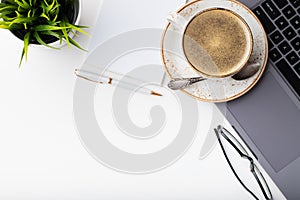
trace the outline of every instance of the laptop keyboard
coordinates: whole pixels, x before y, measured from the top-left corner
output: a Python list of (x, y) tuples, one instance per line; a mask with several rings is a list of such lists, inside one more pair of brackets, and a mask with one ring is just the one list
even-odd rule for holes
[(300, 98), (300, 0), (265, 0), (253, 10), (256, 15), (260, 20), (264, 27), (264, 28), (268, 35), (269, 49), (269, 56), (270, 60), (274, 63), (274, 65), (283, 76), (285, 79), (298, 95)]

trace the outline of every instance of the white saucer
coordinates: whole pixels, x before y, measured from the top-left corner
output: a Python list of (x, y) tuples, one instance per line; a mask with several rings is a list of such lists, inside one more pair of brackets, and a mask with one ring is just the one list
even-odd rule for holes
[[(252, 11), (242, 4), (232, 0), (197, 0), (185, 5), (176, 12), (188, 19), (192, 18), (196, 14), (210, 8), (223, 8), (235, 12), (245, 20), (252, 32), (253, 38), (253, 51), (249, 61), (252, 62), (258, 62), (262, 64), (258, 72), (253, 76), (245, 80), (237, 81), (230, 77), (224, 78), (211, 78), (205, 81), (197, 83), (183, 90), (182, 91), (202, 101), (211, 102), (226, 102), (238, 98), (247, 92), (257, 83), (264, 71), (267, 62), (268, 54), (268, 48), (267, 37), (262, 25), (256, 16), (252, 12)], [(170, 78), (191, 77), (195, 77), (200, 76), (192, 67), (188, 65), (184, 58), (184, 54), (181, 47), (180, 31), (177, 27), (170, 23), (168, 23), (162, 37), (162, 57), (165, 69)]]

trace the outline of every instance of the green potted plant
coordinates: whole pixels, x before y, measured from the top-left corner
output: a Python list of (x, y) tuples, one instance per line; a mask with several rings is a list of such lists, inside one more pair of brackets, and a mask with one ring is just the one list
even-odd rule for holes
[(19, 66), (20, 66), (24, 57), (27, 59), (28, 51), (28, 46), (31, 44), (44, 46), (55, 49), (61, 49), (56, 46), (58, 42), (61, 46), (64, 41), (68, 46), (73, 45), (79, 49), (84, 50), (79, 44), (72, 39), (76, 32), (77, 31), (87, 35), (89, 34), (82, 29), (88, 27), (77, 25), (79, 19), (81, 2), (78, 0), (2, 0), (0, 4), (0, 28), (7, 29), (18, 38), (22, 40), (24, 44)]

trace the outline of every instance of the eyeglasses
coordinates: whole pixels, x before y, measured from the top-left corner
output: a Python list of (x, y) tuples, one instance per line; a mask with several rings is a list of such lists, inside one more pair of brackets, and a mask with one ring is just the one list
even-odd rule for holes
[(273, 200), (272, 195), (268, 185), (264, 177), (259, 169), (254, 162), (253, 158), (251, 158), (249, 154), (239, 141), (231, 134), (228, 130), (221, 126), (218, 126), (218, 127), (214, 129), (218, 139), (218, 141), (220, 145), (226, 159), (231, 169), (235, 176), (246, 191), (250, 193), (254, 198), (258, 200), (259, 199), (244, 183), (241, 179), (241, 178), (236, 171), (237, 171), (235, 166), (234, 168), (233, 165), (234, 160), (230, 160), (229, 157), (229, 153), (224, 146), (226, 145), (225, 142), (226, 142), (231, 145), (230, 146), (234, 148), (234, 149), (242, 158), (247, 159), (250, 163), (250, 170), (257, 182), (266, 200)]

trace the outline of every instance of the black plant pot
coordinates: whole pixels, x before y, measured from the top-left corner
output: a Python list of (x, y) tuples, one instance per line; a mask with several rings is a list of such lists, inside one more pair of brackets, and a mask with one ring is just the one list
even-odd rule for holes
[[(68, 19), (71, 24), (75, 24), (79, 16), (80, 6), (80, 0), (74, 0), (74, 4), (73, 2), (70, 6), (64, 6), (64, 0), (59, 0), (57, 1), (61, 4), (64, 9), (63, 9), (59, 12), (64, 13), (65, 13), (65, 17), (66, 15)], [(45, 43), (50, 44), (55, 42), (59, 40), (59, 39), (53, 36), (47, 35), (41, 35), (40, 37)], [(23, 29), (25, 30), (11, 30), (11, 33), (21, 40), (23, 41), (24, 39), (24, 37), (27, 32), (27, 30)], [(30, 40), (30, 44), (35, 44), (40, 45), (40, 43), (36, 41), (36, 39), (32, 37)], [(5, 2), (7, 0), (2, 0), (2, 2)], [(42, 25), (42, 22), (41, 23)]]

